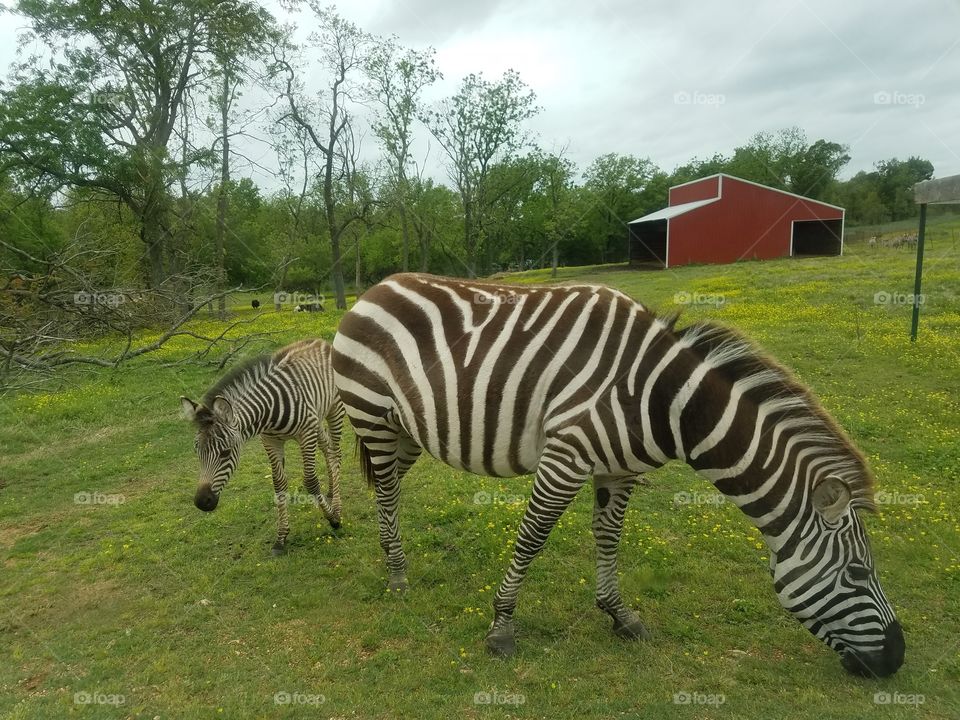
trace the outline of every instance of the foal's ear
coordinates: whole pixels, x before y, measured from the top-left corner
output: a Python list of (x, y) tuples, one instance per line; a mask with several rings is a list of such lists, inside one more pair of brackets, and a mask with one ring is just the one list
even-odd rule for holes
[(231, 426), (235, 424), (235, 414), (232, 404), (224, 396), (218, 395), (214, 400), (212, 409), (214, 414), (217, 418)]
[(197, 409), (199, 405), (190, 399), (184, 396), (180, 396), (181, 408), (181, 418), (191, 421), (195, 419)]
[(848, 510), (851, 501), (852, 495), (849, 487), (843, 480), (836, 476), (829, 476), (814, 489), (812, 498), (815, 509), (829, 522), (835, 522)]

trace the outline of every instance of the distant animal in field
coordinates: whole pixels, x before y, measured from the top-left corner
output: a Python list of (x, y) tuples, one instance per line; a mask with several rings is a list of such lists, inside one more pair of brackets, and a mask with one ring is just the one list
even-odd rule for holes
[(324, 312), (324, 309), (321, 303), (317, 302), (313, 302), (311, 303), (307, 303), (299, 304), (294, 307), (294, 312)]
[(628, 640), (649, 637), (641, 617), (622, 600), (617, 569), (617, 553), (628, 502), (638, 476), (676, 459), (686, 463), (733, 501), (762, 534), (769, 551), (771, 577), (780, 603), (814, 635), (840, 654), (842, 667), (855, 674), (884, 677), (896, 672), (904, 661), (905, 642), (901, 626), (881, 588), (860, 511), (874, 507), (874, 479), (861, 454), (813, 396), (789, 372), (735, 332), (705, 321), (680, 329), (619, 291), (601, 286), (512, 286), (415, 274), (397, 274), (372, 287), (342, 319), (333, 344), (334, 379), (358, 437), (361, 470), (376, 491), (380, 543), (385, 553), (391, 590), (406, 588), (406, 565), (397, 515), (401, 482), (423, 450), (459, 470), (503, 478), (535, 473), (529, 504), (520, 522), (510, 565), (493, 599), (494, 617), (485, 639), (489, 651), (500, 656), (514, 653), (514, 614), (521, 583), (562, 514), (591, 478), (597, 570), (595, 604), (613, 618), (613, 632)]
[(259, 300), (255, 298), (251, 301), (251, 305), (253, 309), (259, 309), (261, 305)]
[(889, 246), (894, 248), (909, 247), (915, 247), (918, 242), (918, 238), (916, 234), (903, 234), (890, 240)]
[[(213, 386), (199, 403), (184, 397), (180, 397), (183, 416), (196, 424), (195, 448), (200, 462), (200, 478), (194, 501), (197, 508), (207, 512), (216, 509), (222, 491), (237, 468), (241, 448), (247, 440), (259, 435), (270, 461), (278, 519), (278, 530), (272, 553), (276, 555), (284, 552), (289, 531), (288, 508), (288, 484), (284, 468), (284, 444), (293, 439), (300, 445), (304, 475), (304, 485), (314, 504), (320, 508), (333, 528), (338, 528), (341, 522), (340, 473), (344, 409), (334, 384), (331, 361), (331, 346), (320, 338), (293, 343), (270, 354), (253, 358), (231, 371)], [(322, 493), (316, 470), (316, 457), (318, 445), (324, 456), (328, 474), (328, 492)]]
[(877, 236), (873, 236), (869, 238), (868, 242), (868, 246), (871, 248), (876, 248), (878, 242), (878, 238)]

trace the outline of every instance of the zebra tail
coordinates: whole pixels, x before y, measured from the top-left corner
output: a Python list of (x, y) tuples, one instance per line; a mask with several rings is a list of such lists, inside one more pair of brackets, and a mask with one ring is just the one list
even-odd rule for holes
[(358, 436), (356, 445), (360, 463), (361, 473), (367, 480), (368, 487), (373, 487), (375, 483), (375, 476), (373, 462), (369, 450), (360, 437)]

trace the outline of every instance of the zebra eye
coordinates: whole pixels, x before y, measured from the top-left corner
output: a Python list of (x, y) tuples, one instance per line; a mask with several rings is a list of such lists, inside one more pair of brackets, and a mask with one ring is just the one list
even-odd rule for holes
[(866, 581), (870, 576), (870, 570), (866, 566), (858, 564), (852, 564), (847, 567), (847, 572), (850, 578), (855, 581), (860, 582)]

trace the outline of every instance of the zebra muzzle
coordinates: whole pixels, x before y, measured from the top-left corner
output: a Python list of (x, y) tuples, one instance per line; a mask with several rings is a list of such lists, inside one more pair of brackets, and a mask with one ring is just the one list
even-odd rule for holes
[(194, 502), (197, 508), (205, 512), (213, 511), (217, 507), (219, 499), (218, 495), (214, 493), (210, 485), (204, 485), (199, 487), (196, 493)]
[(881, 651), (870, 653), (857, 653), (849, 650), (844, 652), (841, 658), (841, 662), (844, 668), (852, 674), (867, 677), (878, 678), (887, 677), (895, 673), (902, 665), (905, 653), (905, 643), (901, 625), (898, 621), (894, 621), (885, 629), (884, 647)]

